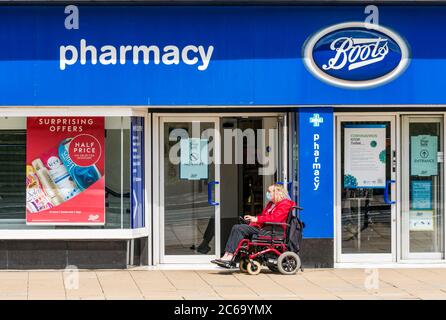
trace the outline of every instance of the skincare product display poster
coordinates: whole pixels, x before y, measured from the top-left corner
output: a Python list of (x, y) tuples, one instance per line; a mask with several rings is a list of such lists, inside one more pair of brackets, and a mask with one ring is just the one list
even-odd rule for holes
[(27, 117), (26, 191), (26, 224), (53, 225), (103, 225), (105, 221), (105, 212), (104, 139), (104, 117)]

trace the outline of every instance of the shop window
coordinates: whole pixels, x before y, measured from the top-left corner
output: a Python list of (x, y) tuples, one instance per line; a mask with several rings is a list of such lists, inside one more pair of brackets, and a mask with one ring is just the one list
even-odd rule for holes
[[(130, 135), (130, 117), (107, 117), (105, 123), (105, 177), (105, 194), (106, 216), (106, 227), (111, 228), (130, 228)], [(112, 161), (107, 161), (107, 159), (115, 159)]]
[(17, 225), (25, 224), (25, 217), (26, 199), (24, 182), (25, 178), (26, 152), (26, 123), (25, 118), (0, 118), (0, 164), (0, 223), (2, 227), (9, 227), (13, 228)]
[[(35, 198), (41, 191), (41, 196), (46, 198), (49, 204), (53, 209), (64, 208), (63, 213), (70, 212), (67, 208), (76, 213), (76, 205), (66, 206), (54, 205), (56, 196), (51, 193), (45, 191), (48, 184), (36, 182), (41, 188), (31, 189), (34, 177), (36, 181), (44, 180), (43, 174), (37, 175), (39, 164), (49, 161), (47, 156), (37, 157), (33, 155), (30, 160), (27, 148), (27, 135), (30, 131), (29, 121), (27, 130), (27, 117), (2, 117), (0, 123), (0, 229), (76, 229), (85, 228), (112, 229), (131, 228), (131, 221), (132, 201), (130, 196), (131, 192), (131, 117), (108, 117), (102, 118), (98, 133), (99, 138), (94, 140), (103, 143), (103, 163), (84, 167), (98, 173), (97, 184), (103, 188), (92, 193), (92, 197), (84, 199), (97, 199), (99, 204), (96, 208), (102, 208), (105, 213), (105, 222), (92, 225), (85, 223), (46, 223), (40, 224), (27, 222), (27, 212), (36, 211), (32, 214), (39, 214), (38, 202), (32, 202), (28, 190)], [(47, 142), (44, 138), (40, 143), (35, 143), (34, 153), (38, 153), (41, 147), (43, 155), (48, 150)], [(82, 202), (80, 206), (85, 205), (93, 208), (91, 216), (95, 217), (95, 200), (88, 203)], [(74, 192), (78, 198), (84, 189)], [(73, 186), (80, 183), (70, 181)], [(103, 177), (103, 184), (98, 180)], [(47, 177), (54, 178), (54, 176), (47, 175)], [(38, 162), (33, 158), (39, 158)], [(67, 168), (66, 162), (62, 161)], [(59, 156), (61, 151), (59, 145)], [(71, 171), (68, 171), (72, 178)], [(33, 139), (28, 139), (28, 143)]]

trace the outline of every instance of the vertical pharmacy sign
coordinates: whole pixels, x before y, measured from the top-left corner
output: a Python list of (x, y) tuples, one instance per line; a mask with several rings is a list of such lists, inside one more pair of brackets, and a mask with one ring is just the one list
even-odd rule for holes
[(26, 188), (26, 224), (55, 225), (100, 225), (105, 223), (104, 133), (104, 117), (27, 117)]
[(132, 206), (131, 225), (132, 228), (141, 228), (145, 226), (144, 219), (144, 156), (143, 158), (144, 150), (144, 117), (131, 117), (131, 144), (132, 150), (131, 155), (131, 169), (132, 173), (131, 186), (131, 208)]
[(386, 178), (386, 124), (361, 124), (353, 125), (345, 125), (344, 138), (344, 144), (345, 148), (344, 155), (344, 188), (385, 188)]

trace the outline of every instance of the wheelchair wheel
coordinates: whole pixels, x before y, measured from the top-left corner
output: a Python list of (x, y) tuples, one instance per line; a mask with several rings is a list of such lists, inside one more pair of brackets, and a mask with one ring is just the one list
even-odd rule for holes
[(241, 272), (247, 272), (247, 266), (249, 262), (249, 259), (243, 258), (242, 258), (239, 263), (239, 268)]
[(253, 262), (248, 262), (247, 267), (247, 272), (251, 275), (256, 275), (260, 273), (261, 271), (261, 266), (260, 262), (256, 261), (251, 261)]
[(292, 275), (296, 273), (301, 267), (301, 262), (300, 258), (296, 253), (289, 251), (283, 253), (279, 256), (277, 265), (280, 272), (281, 273), (285, 275)]

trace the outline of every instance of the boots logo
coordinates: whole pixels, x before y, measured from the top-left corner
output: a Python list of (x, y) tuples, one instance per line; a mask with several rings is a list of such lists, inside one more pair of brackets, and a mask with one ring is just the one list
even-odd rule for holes
[(404, 40), (396, 33), (382, 26), (368, 24), (361, 22), (351, 22), (338, 24), (325, 28), (308, 39), (304, 46), (304, 62), (308, 70), (318, 78), (331, 84), (349, 88), (366, 88), (380, 85), (392, 80), (404, 71), (409, 62), (409, 50)]

